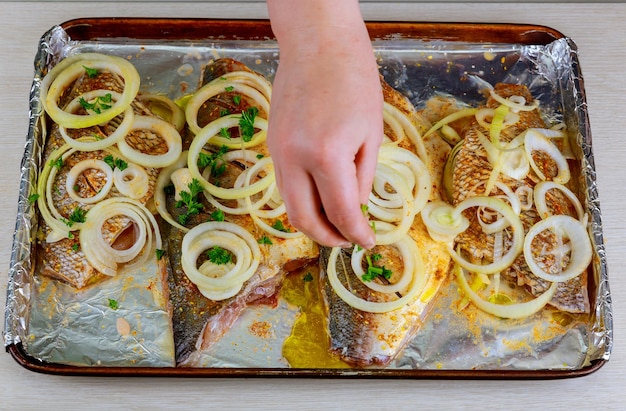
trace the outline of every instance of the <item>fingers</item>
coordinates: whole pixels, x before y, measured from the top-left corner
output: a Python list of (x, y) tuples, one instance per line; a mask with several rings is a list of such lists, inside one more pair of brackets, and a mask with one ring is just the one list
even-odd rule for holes
[[(286, 207), (290, 223), (299, 230), (320, 244), (332, 247), (349, 247), (351, 244), (328, 219), (324, 214), (317, 187), (311, 176), (301, 169), (276, 165), (276, 178), (278, 187)], [(288, 173), (282, 173), (283, 169)]]
[(332, 175), (325, 173), (317, 173), (313, 176), (319, 191), (321, 201), (324, 206), (325, 216), (332, 224), (347, 240), (364, 248), (372, 248), (375, 244), (375, 239), (373, 231), (363, 213), (361, 207), (364, 203), (361, 199), (361, 194), (358, 189), (360, 184), (357, 177), (357, 171), (353, 160), (349, 161), (344, 160)]
[(373, 136), (381, 136), (378, 138), (373, 137), (367, 140), (361, 149), (357, 154), (354, 161), (356, 167), (360, 204), (367, 204), (371, 191), (376, 170), (376, 166), (379, 149), (382, 142), (383, 131), (381, 120), (380, 125), (380, 130), (376, 129), (371, 131)]

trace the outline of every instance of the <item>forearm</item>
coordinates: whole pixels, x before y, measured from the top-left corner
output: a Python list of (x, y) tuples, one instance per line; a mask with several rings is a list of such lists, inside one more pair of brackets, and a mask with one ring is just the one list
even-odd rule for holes
[(368, 35), (361, 14), (358, 0), (267, 0), (268, 9), (273, 31), (278, 41), (282, 52), (298, 51), (298, 53), (310, 52), (315, 53), (332, 43), (336, 47), (339, 43), (347, 47), (371, 48)]

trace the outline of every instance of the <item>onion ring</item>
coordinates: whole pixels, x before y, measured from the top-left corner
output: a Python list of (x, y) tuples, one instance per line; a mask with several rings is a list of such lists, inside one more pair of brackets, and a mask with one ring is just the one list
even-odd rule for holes
[(147, 130), (160, 136), (166, 143), (168, 147), (168, 151), (164, 154), (154, 155), (144, 153), (132, 147), (123, 139), (117, 143), (120, 152), (130, 160), (143, 166), (158, 168), (167, 167), (176, 161), (179, 157), (182, 151), (182, 140), (180, 135), (176, 129), (169, 123), (157, 117), (143, 116), (136, 116), (130, 129), (131, 133), (134, 130)]
[(533, 198), (537, 211), (542, 219), (544, 219), (552, 215), (548, 209), (546, 201), (546, 195), (549, 190), (554, 189), (558, 189), (570, 200), (576, 211), (578, 220), (582, 222), (584, 218), (584, 211), (580, 202), (574, 193), (565, 186), (551, 181), (543, 181), (536, 184), (533, 193)]
[[(135, 67), (124, 58), (96, 53), (85, 53), (66, 58), (54, 67), (42, 81), (41, 85), (40, 98), (48, 115), (58, 124), (70, 128), (84, 128), (104, 123), (109, 121), (126, 110), (131, 104), (139, 91), (140, 77)], [(110, 108), (99, 114), (79, 115), (69, 113), (58, 107), (57, 101), (65, 89), (79, 77), (85, 73), (85, 66), (95, 69), (106, 69), (124, 78), (124, 89), (120, 98)]]
[[(526, 236), (524, 243), (523, 250), (527, 265), (536, 276), (548, 281), (555, 282), (563, 282), (578, 276), (589, 264), (592, 258), (592, 248), (587, 231), (582, 223), (574, 218), (566, 215), (552, 215), (540, 221), (530, 228)], [(571, 246), (571, 258), (566, 269), (558, 274), (553, 274), (545, 272), (535, 261), (532, 249), (532, 243), (534, 238), (544, 230), (550, 230), (559, 236), (565, 235), (570, 240)]]
[(455, 251), (452, 244), (448, 244), (448, 250), (453, 260), (463, 267), (473, 272), (484, 273), (494, 273), (499, 272), (509, 267), (522, 251), (524, 240), (524, 231), (522, 223), (519, 217), (513, 210), (510, 205), (498, 198), (483, 196), (475, 196), (467, 199), (458, 204), (453, 212), (459, 216), (467, 208), (485, 206), (501, 213), (505, 219), (507, 219), (513, 229), (513, 242), (508, 252), (504, 254), (500, 260), (484, 265), (475, 264), (468, 261)]
[[(249, 232), (234, 223), (213, 221), (199, 224), (188, 232), (183, 239), (181, 251), (181, 261), (183, 270), (187, 276), (208, 299), (222, 300), (230, 297), (237, 293), (242, 286), (256, 271), (260, 263), (261, 253), (257, 242)], [(201, 271), (197, 266), (197, 260), (203, 252), (214, 246), (219, 246), (233, 253), (236, 258), (235, 264), (227, 270), (210, 270), (206, 265)], [(220, 274), (214, 278), (206, 274)]]
[(149, 176), (146, 170), (142, 167), (131, 162), (127, 164), (127, 167), (123, 170), (116, 168), (113, 172), (115, 186), (121, 194), (134, 199), (139, 199), (143, 197), (148, 193), (149, 187)]
[[(114, 181), (114, 172), (106, 162), (95, 158), (83, 160), (74, 165), (67, 174), (66, 183), (66, 190), (69, 196), (75, 201), (85, 204), (93, 204), (105, 198), (112, 188)], [(107, 175), (106, 182), (102, 188), (92, 197), (81, 197), (77, 195), (74, 189), (78, 177), (85, 171), (90, 169), (97, 169), (102, 171)]]
[(393, 311), (398, 309), (414, 300), (423, 290), (426, 280), (426, 274), (420, 251), (411, 255), (415, 260), (415, 268), (410, 287), (406, 294), (394, 301), (380, 302), (367, 301), (355, 295), (346, 288), (338, 278), (336, 266), (340, 250), (342, 249), (338, 247), (334, 247), (331, 251), (326, 271), (330, 283), (336, 294), (349, 305), (358, 310), (375, 313), (381, 313)]
[(458, 282), (466, 296), (480, 309), (488, 313), (502, 318), (515, 319), (525, 318), (539, 311), (551, 300), (555, 293), (557, 288), (557, 283), (553, 283), (542, 295), (527, 302), (512, 304), (496, 304), (484, 300), (472, 289), (464, 275), (462, 268), (457, 264), (454, 268)]

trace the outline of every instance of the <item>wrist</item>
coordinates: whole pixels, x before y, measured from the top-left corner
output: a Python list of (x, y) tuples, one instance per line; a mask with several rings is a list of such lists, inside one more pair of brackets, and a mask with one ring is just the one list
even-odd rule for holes
[(341, 42), (347, 44), (356, 42), (370, 44), (369, 36), (361, 15), (358, 0), (267, 0), (269, 14), (271, 19), (272, 29), (282, 51), (309, 49), (312, 53), (317, 51), (331, 43)]

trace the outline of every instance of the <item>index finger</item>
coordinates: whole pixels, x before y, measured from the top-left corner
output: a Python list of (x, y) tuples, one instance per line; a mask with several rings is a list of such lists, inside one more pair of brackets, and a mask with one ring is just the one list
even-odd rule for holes
[(311, 173), (316, 184), (326, 217), (346, 239), (367, 249), (372, 248), (375, 244), (375, 238), (374, 233), (362, 211), (361, 195), (359, 191), (359, 180), (354, 162), (338, 162), (335, 167), (335, 172), (331, 174), (323, 172)]

